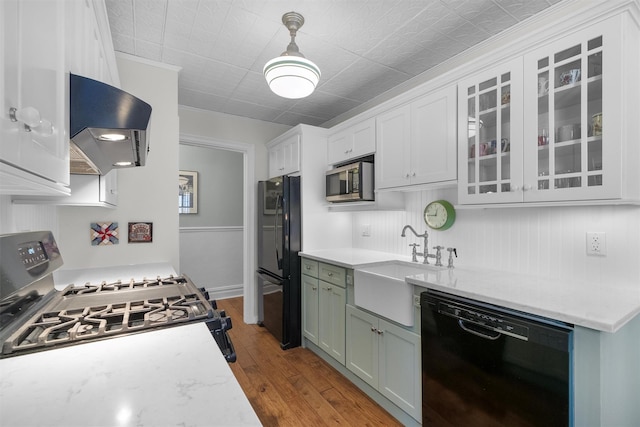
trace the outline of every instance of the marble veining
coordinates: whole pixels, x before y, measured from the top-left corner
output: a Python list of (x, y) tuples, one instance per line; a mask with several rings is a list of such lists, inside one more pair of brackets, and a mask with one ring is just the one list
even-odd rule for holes
[(55, 349), (0, 360), (0, 424), (10, 426), (106, 426), (117, 427), (140, 426), (260, 426), (260, 422), (204, 323), (196, 323)]

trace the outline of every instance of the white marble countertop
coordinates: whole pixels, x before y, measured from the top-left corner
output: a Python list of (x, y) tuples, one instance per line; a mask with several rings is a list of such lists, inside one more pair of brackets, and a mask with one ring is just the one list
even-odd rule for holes
[[(626, 283), (608, 283), (604, 284), (599, 281), (575, 281), (546, 277), (531, 276), (492, 270), (456, 268), (452, 270), (435, 268), (422, 274), (409, 276), (405, 279), (409, 284), (421, 287), (434, 289), (542, 316), (605, 332), (615, 332), (640, 313), (640, 284)], [(410, 258), (383, 252), (354, 249), (303, 251), (300, 256), (320, 261), (355, 269), (396, 260), (408, 261)]]
[(260, 426), (260, 422), (205, 324), (196, 323), (18, 356), (0, 360), (0, 424), (4, 426), (66, 426), (107, 426), (114, 427), (137, 426)]
[(410, 261), (411, 257), (389, 253), (362, 249), (346, 248), (341, 248), (337, 249), (328, 249), (308, 251), (304, 251), (299, 253), (303, 257), (340, 266), (347, 268), (356, 268), (374, 263), (396, 260)]

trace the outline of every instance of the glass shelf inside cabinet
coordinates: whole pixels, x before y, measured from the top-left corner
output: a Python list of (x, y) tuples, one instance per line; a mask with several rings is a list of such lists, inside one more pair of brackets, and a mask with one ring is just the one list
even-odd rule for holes
[(551, 190), (589, 186), (602, 185), (602, 38), (598, 37), (570, 47), (538, 60), (537, 145), (537, 158), (538, 190)]
[(510, 190), (510, 175), (511, 171), (510, 150), (511, 94), (510, 73), (505, 73), (468, 87), (467, 94), (467, 113), (469, 118), (467, 170), (467, 194), (499, 193)]

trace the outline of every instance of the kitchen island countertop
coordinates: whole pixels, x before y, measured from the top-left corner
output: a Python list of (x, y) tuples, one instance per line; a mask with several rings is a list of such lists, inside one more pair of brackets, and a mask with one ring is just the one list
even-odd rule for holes
[[(405, 279), (408, 284), (423, 288), (433, 289), (498, 305), (558, 320), (603, 332), (615, 332), (640, 313), (640, 285), (636, 283), (607, 282), (605, 277), (591, 281), (562, 279), (553, 277), (542, 277), (485, 269), (457, 268), (451, 269), (435, 268), (425, 270), (424, 274), (409, 276)], [(348, 248), (304, 251), (299, 255), (307, 258), (355, 269), (392, 261), (410, 261), (410, 257), (376, 251)]]
[(0, 424), (8, 426), (167, 426), (171, 425), (198, 426), (260, 426), (260, 422), (219, 349), (204, 323), (195, 323), (18, 356), (0, 360)]

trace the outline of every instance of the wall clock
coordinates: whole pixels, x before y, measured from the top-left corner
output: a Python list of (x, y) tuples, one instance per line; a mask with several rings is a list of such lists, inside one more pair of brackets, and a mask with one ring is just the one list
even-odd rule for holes
[(427, 205), (424, 211), (424, 218), (427, 225), (431, 228), (437, 230), (447, 230), (452, 226), (455, 220), (455, 210), (452, 204), (445, 200), (438, 200), (432, 202)]

